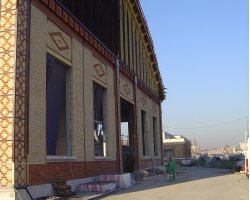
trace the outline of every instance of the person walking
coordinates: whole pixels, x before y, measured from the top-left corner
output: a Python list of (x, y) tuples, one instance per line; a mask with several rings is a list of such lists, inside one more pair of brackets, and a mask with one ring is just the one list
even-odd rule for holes
[(171, 156), (167, 164), (167, 165), (169, 176), (169, 181), (171, 182), (175, 180), (175, 170), (176, 164), (175, 160), (171, 159), (173, 158)]

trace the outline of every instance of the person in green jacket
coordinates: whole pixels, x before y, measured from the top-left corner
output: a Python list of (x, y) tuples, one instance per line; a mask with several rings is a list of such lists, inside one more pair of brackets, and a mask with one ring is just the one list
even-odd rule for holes
[(169, 174), (169, 180), (170, 182), (175, 180), (175, 171), (176, 163), (172, 158), (171, 156), (167, 164), (167, 166)]

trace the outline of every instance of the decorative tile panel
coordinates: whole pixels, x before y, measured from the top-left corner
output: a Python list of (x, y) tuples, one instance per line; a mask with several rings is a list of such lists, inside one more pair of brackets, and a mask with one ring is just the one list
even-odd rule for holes
[(13, 31), (3, 31), (5, 32), (0, 32), (0, 44), (1, 48), (0, 50), (1, 52), (8, 51), (14, 51), (15, 41), (15, 32)]
[(14, 74), (8, 73), (2, 73), (4, 74), (0, 74), (0, 95), (4, 95), (9, 94), (9, 95), (13, 94), (14, 90)]
[(1, 15), (2, 15), (1, 17), (0, 26), (0, 30), (14, 30), (15, 28), (15, 21), (16, 11), (14, 10), (10, 10), (12, 11), (3, 11)]
[(13, 133), (13, 119), (11, 118), (0, 118), (0, 141), (12, 140), (13, 138), (12, 131)]
[(15, 175), (15, 180), (16, 184), (21, 185), (25, 185), (26, 181), (26, 164), (24, 163), (20, 164), (16, 161), (18, 160), (16, 158), (15, 170), (14, 177)]
[[(40, 0), (44, 5), (46, 7), (52, 12), (56, 15), (63, 21), (67, 24), (68, 28), (69, 27), (82, 37), (84, 40), (93, 46), (94, 44), (94, 48), (113, 64), (114, 65), (111, 65), (112, 68), (115, 64), (115, 60), (116, 62), (115, 56), (110, 52), (98, 41), (95, 38), (92, 33), (89, 32), (85, 27), (81, 25), (77, 19), (73, 17), (73, 15), (59, 4), (57, 1), (53, 0)], [(58, 32), (56, 31), (49, 31), (49, 33), (52, 32)], [(67, 41), (66, 41), (67, 43), (69, 42)], [(72, 46), (70, 45), (69, 45), (70, 47)], [(97, 45), (95, 44), (98, 43)]]
[(145, 106), (146, 104), (146, 97), (144, 96), (141, 97), (141, 102), (142, 106)]
[(15, 124), (14, 124), (16, 132), (15, 133), (15, 140), (22, 141), (26, 140), (25, 139), (25, 120), (23, 119), (16, 119), (15, 122)]
[(13, 117), (13, 111), (14, 109), (13, 105), (14, 103), (14, 99), (13, 95), (8, 95), (10, 96), (1, 96), (0, 101), (0, 118)]
[(131, 93), (131, 89), (130, 91), (128, 84), (124, 84), (123, 87), (124, 90), (127, 95), (129, 95)]
[(0, 54), (0, 61), (1, 73), (7, 73), (5, 72), (11, 73), (9, 72), (14, 72), (14, 61), (13, 57), (14, 53), (13, 51), (6, 51), (1, 53)]
[(24, 52), (20, 51), (16, 52), (18, 53), (18, 57), (16, 59), (16, 65), (20, 66), (17, 68), (16, 67), (16, 72), (21, 75), (25, 76), (25, 69), (26, 65), (25, 67), (26, 59), (26, 54)]
[(1, 11), (5, 11), (5, 10), (9, 11), (10, 10), (14, 10), (16, 7), (16, 0), (2, 0), (1, 3)]
[(157, 112), (157, 106), (158, 105), (154, 104), (152, 106), (152, 111), (155, 115)]
[(12, 184), (12, 154), (13, 150), (12, 147), (13, 143), (12, 141), (2, 140), (1, 139), (0, 157), (0, 186), (4, 187), (5, 186), (11, 186)]
[(18, 75), (17, 77), (16, 75), (16, 79), (15, 82), (16, 80), (15, 86), (16, 84), (16, 95), (21, 96), (23, 96), (24, 98), (25, 94), (25, 76)]
[(145, 95), (141, 92), (140, 91), (139, 102), (141, 107), (144, 107), (145, 110), (147, 106), (147, 99), (146, 95)]
[(103, 76), (105, 76), (105, 73), (103, 68), (101, 64), (99, 63), (95, 64), (93, 65), (95, 66), (93, 66), (95, 70), (98, 77), (101, 78)]
[(5, 141), (1, 143), (0, 155), (0, 159), (1, 163), (7, 163), (11, 160), (12, 156), (12, 143), (13, 145), (12, 141)]
[[(27, 51), (28, 19), (28, 5), (26, 0), (1, 0), (0, 25), (0, 102), (0, 130), (1, 134), (0, 139), (0, 186), (3, 187), (5, 186), (22, 185), (26, 184), (26, 146), (27, 123), (28, 118), (27, 111), (27, 105), (28, 94), (26, 90), (27, 86), (27, 74), (28, 60)], [(16, 168), (13, 170), (13, 165)]]
[(0, 2), (1, 6), (0, 13), (0, 48), (0, 134), (0, 187), (9, 187), (13, 185), (13, 159), (13, 137), (14, 115), (13, 117), (14, 109), (14, 88), (15, 78), (14, 74), (15, 48), (15, 37), (16, 33), (15, 29), (16, 25), (16, 0), (4, 0)]
[(26, 88), (28, 88), (28, 73), (29, 69), (28, 42), (29, 29), (28, 26), (30, 18), (30, 11), (28, 8), (30, 1), (24, 0), (18, 0), (17, 26), (16, 51), (16, 63), (15, 86), (15, 99), (14, 132), (14, 163), (15, 167), (14, 172), (14, 177), (15, 185), (23, 185), (27, 184), (26, 177), (27, 170), (26, 165), (27, 160), (26, 159), (27, 149), (26, 149), (28, 141), (27, 137), (28, 131), (28, 105), (29, 94)]
[(15, 108), (15, 116), (16, 120), (22, 118), (20, 119), (25, 119), (25, 99), (26, 98), (22, 97), (16, 95)]
[(132, 103), (134, 100), (134, 94), (133, 85), (132, 81), (123, 75), (121, 75), (120, 78), (120, 92), (121, 96), (131, 101)]
[(61, 56), (70, 61), (71, 61), (72, 46), (71, 37), (64, 32), (55, 25), (55, 24), (48, 20), (47, 23), (48, 32), (47, 43), (48, 48), (49, 48)]
[(137, 85), (138, 89), (139, 89), (144, 93), (155, 102), (155, 103), (160, 104), (160, 99), (158, 95), (155, 94), (157, 93), (155, 93), (146, 85), (139, 79), (137, 79)]
[(0, 185), (3, 187), (7, 186), (11, 186), (12, 184), (12, 165), (11, 163), (7, 163), (5, 164), (0, 164)]
[(94, 56), (92, 57), (93, 59), (92, 76), (99, 80), (100, 81), (105, 84), (107, 84), (107, 68), (106, 64), (105, 64), (100, 60), (96, 57)]
[(64, 39), (64, 38), (61, 33), (62, 32), (50, 32), (52, 33), (48, 33), (49, 37), (51, 38), (54, 43), (54, 44), (59, 51), (61, 51), (65, 50), (70, 49), (67, 43)]

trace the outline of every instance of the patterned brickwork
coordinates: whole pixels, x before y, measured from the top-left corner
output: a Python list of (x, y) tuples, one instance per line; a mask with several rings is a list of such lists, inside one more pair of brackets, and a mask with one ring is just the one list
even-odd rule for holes
[[(14, 84), (13, 82), (14, 78), (14, 74), (8, 73), (8, 76), (6, 73), (2, 73), (1, 75), (0, 73), (0, 95), (8, 95), (6, 94), (10, 95), (13, 94), (14, 90)], [(0, 100), (0, 101), (4, 101), (2, 100)]]
[(4, 31), (13, 30), (15, 29), (15, 22), (16, 10), (2, 10), (1, 8), (1, 15), (2, 15), (1, 19), (0, 30), (6, 30)]
[(69, 61), (71, 61), (72, 51), (72, 42), (71, 37), (64, 32), (57, 26), (55, 24), (48, 20), (47, 23), (47, 31), (48, 29), (47, 38), (47, 47), (53, 51)]
[(0, 52), (0, 59), (1, 73), (8, 72), (8, 73), (13, 72), (14, 72), (14, 66), (13, 51), (7, 51), (3, 52)]
[(160, 99), (158, 95), (154, 92), (146, 85), (140, 80), (138, 78), (137, 82), (138, 80), (137, 85), (138, 89), (139, 89), (145, 93), (145, 95), (146, 93), (148, 97), (152, 99), (155, 103), (160, 104)]
[(158, 105), (154, 104), (152, 106), (152, 111), (154, 114), (157, 113), (157, 106)]
[(1, 3), (1, 11), (7, 11), (16, 9), (16, 0), (2, 0)]
[(30, 7), (27, 0), (18, 0), (17, 9), (17, 27), (16, 50), (16, 63), (15, 86), (15, 98), (14, 135), (14, 162), (15, 166), (14, 173), (15, 185), (23, 185), (27, 183), (26, 178), (26, 160), (28, 137), (28, 96), (28, 80), (29, 60), (27, 48), (28, 48), (29, 30), (28, 23), (29, 25), (29, 16), (28, 11)]
[(12, 161), (13, 153), (13, 135), (14, 118), (13, 114), (14, 108), (14, 84), (15, 80), (14, 71), (15, 34), (16, 18), (16, 0), (2, 0), (0, 7), (0, 43), (0, 187), (13, 186), (13, 159)]
[[(1, 163), (2, 164), (0, 172), (1, 180), (0, 182), (1, 186), (11, 186), (13, 183), (12, 165), (13, 151), (15, 151), (14, 161), (17, 162), (24, 162), (20, 159), (20, 155), (24, 155), (24, 148), (20, 148), (24, 143), (24, 136), (22, 143), (18, 142), (20, 137), (16, 137), (16, 133), (20, 134), (20, 132), (24, 133), (24, 129), (18, 121), (20, 117), (24, 119), (25, 105), (23, 99), (25, 96), (23, 89), (23, 78), (25, 69), (25, 65), (26, 35), (20, 31), (26, 31), (26, 23), (27, 15), (25, 15), (25, 11), (27, 11), (24, 1), (18, 1), (18, 15), (17, 17), (16, 5), (17, 5), (16, 1), (10, 0), (1, 1), (1, 21), (0, 26), (2, 31), (0, 33), (0, 41), (1, 47), (0, 51), (1, 55), (0, 60), (1, 65), (0, 78), (0, 112), (1, 122), (0, 126), (1, 132), (1, 147), (0, 151)], [(15, 55), (14, 55), (16, 44), (16, 39), (17, 41), (16, 58), (17, 62), (16, 69), (17, 73), (14, 77), (14, 71), (15, 67), (14, 62)], [(24, 177), (23, 165), (21, 168), (17, 165), (15, 168), (17, 169), (17, 174), (22, 174)], [(18, 19), (17, 30), (15, 30), (16, 24), (16, 18)], [(16, 92), (14, 95), (14, 87), (16, 87)], [(14, 144), (15, 150), (13, 148), (13, 138), (14, 140)], [(17, 39), (14, 37), (17, 33)], [(14, 104), (15, 108), (16, 113), (14, 110)], [(16, 96), (17, 94), (21, 97)], [(15, 130), (14, 135), (13, 130)]]
[(107, 59), (113, 64), (115, 64), (115, 56), (108, 50), (98, 41), (95, 38), (87, 29), (78, 22), (76, 18), (71, 15), (73, 14), (71, 14), (56, 1), (54, 0), (41, 0), (46, 7), (52, 12), (56, 14), (58, 18), (62, 20), (63, 22), (67, 24), (67, 26), (71, 28), (72, 30), (78, 34), (92, 46)]
[(145, 95), (141, 93), (140, 102), (142, 107), (146, 108), (147, 101), (147, 97)]
[(15, 42), (15, 38), (14, 36), (15, 32), (13, 31), (7, 31), (3, 32), (0, 32), (0, 39), (1, 49), (3, 52), (6, 51), (14, 51)]
[(133, 84), (130, 79), (126, 78), (125, 76), (121, 75), (120, 78), (120, 93), (122, 97), (130, 101), (130, 102), (134, 102), (134, 97)]
[(100, 81), (104, 84), (106, 85), (107, 83), (107, 68), (106, 64), (96, 57), (94, 55), (92, 59), (93, 61), (92, 70), (92, 74), (94, 78), (99, 80)]

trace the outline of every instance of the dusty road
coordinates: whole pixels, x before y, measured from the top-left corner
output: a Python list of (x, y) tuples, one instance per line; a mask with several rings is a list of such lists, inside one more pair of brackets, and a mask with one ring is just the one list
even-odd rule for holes
[(205, 168), (192, 167), (188, 168), (180, 168), (178, 173), (176, 182), (168, 182), (167, 176), (157, 176), (151, 177), (143, 181), (138, 183), (133, 187), (129, 189), (125, 189), (111, 195), (101, 199), (110, 200), (158, 200), (166, 199), (181, 200), (248, 200), (249, 189), (248, 182), (244, 175), (240, 174), (234, 174), (227, 170), (223, 169)]

